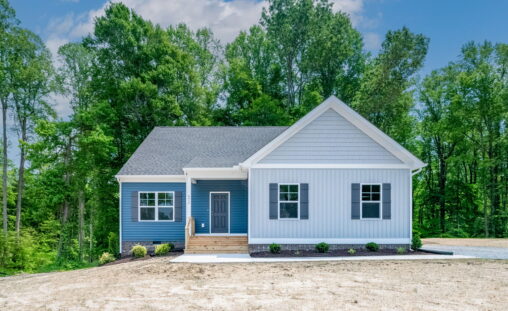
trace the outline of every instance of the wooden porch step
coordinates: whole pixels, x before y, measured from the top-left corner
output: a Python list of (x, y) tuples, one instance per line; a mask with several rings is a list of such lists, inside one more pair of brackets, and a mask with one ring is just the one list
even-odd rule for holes
[(248, 240), (247, 236), (190, 236), (187, 244), (187, 248), (185, 249), (185, 253), (193, 254), (214, 253), (248, 253)]

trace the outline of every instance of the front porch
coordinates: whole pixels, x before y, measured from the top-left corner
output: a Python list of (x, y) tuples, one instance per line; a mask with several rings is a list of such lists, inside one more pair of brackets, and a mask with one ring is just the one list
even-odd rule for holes
[(237, 169), (233, 171), (213, 170), (185, 169), (187, 175), (186, 182), (186, 203), (185, 252), (194, 254), (211, 253), (248, 253), (248, 186), (247, 173)]

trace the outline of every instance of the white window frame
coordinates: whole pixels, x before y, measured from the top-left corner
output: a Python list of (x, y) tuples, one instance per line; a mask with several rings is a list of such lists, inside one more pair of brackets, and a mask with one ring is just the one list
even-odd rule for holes
[[(301, 196), (300, 189), (301, 191), (300, 183), (278, 183), (277, 198), (278, 196), (278, 220), (291, 221), (299, 220), (300, 218), (300, 194)], [(282, 185), (287, 185), (289, 186), (294, 185), (298, 186), (298, 200), (296, 201), (281, 201), (280, 198), (280, 186)], [(281, 202), (282, 203), (294, 203), (296, 202), (297, 204), (297, 217), (295, 218), (281, 218), (280, 213)]]
[[(141, 222), (174, 222), (175, 220), (175, 192), (173, 191), (142, 191), (138, 192), (138, 221)], [(160, 206), (160, 208), (172, 208), (173, 210), (173, 218), (170, 220), (159, 220), (159, 212), (158, 197), (159, 193), (172, 194), (173, 198), (173, 202), (172, 206)], [(141, 201), (140, 196), (145, 193), (155, 193), (155, 206), (141, 206)], [(141, 208), (154, 208), (155, 210), (155, 219), (153, 220), (142, 220), (141, 217)]]
[[(378, 220), (382, 220), (382, 184), (380, 183), (361, 183), (360, 186), (360, 219), (363, 220), (372, 220), (376, 221)], [(379, 185), (380, 189), (380, 196), (379, 201), (365, 201), (364, 202), (362, 192), (363, 185), (370, 185), (368, 186), (375, 185)], [(379, 216), (378, 218), (374, 218), (370, 217), (366, 218), (363, 217), (363, 202), (368, 203), (379, 203)]]

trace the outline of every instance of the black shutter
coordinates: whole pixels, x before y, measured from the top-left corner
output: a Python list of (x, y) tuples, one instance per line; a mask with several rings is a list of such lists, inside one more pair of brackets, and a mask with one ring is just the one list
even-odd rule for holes
[(137, 222), (139, 221), (138, 214), (138, 191), (135, 191), (131, 192), (131, 217), (133, 222)]
[(175, 206), (174, 211), (175, 215), (174, 216), (175, 222), (181, 222), (182, 220), (182, 192), (180, 191), (176, 191), (174, 201), (175, 199), (174, 206)]
[(353, 183), (351, 186), (351, 218), (354, 219), (360, 219), (360, 184), (358, 183)]
[(309, 219), (309, 208), (308, 189), (308, 185), (309, 184), (305, 183), (304, 184), (300, 184), (300, 219)]
[(387, 183), (383, 183), (382, 186), (382, 219), (391, 219), (391, 184)]
[(269, 219), (278, 219), (278, 184), (276, 183), (270, 183), (269, 188)]

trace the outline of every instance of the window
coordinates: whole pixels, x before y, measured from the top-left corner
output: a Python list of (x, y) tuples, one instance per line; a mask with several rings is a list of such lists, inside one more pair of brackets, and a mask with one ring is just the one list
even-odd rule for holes
[(279, 184), (279, 219), (298, 219), (299, 207), (299, 184)]
[(139, 206), (140, 214), (139, 212), (140, 221), (174, 221), (174, 192), (139, 192)]
[(381, 184), (362, 184), (361, 189), (361, 219), (380, 219), (381, 213)]

